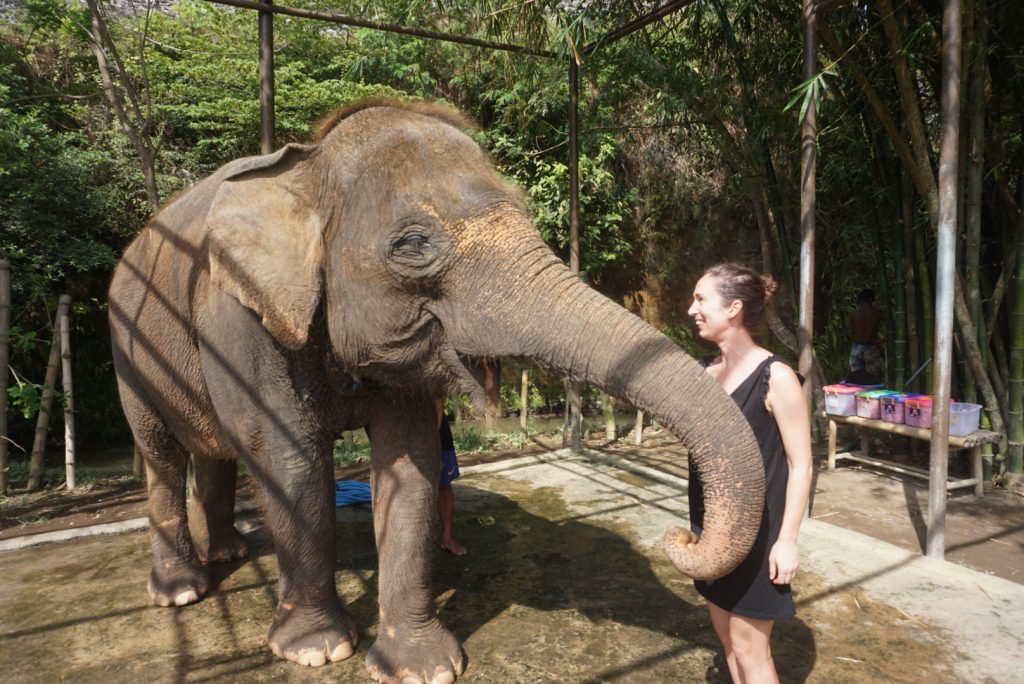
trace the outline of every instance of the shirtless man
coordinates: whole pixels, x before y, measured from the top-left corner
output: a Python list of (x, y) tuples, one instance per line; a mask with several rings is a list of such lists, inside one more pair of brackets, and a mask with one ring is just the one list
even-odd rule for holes
[(859, 308), (850, 315), (851, 350), (849, 360), (849, 370), (851, 374), (868, 375), (880, 382), (883, 382), (884, 370), (880, 346), (881, 342), (878, 334), (883, 315), (882, 311), (874, 306), (875, 292), (870, 289), (863, 289), (859, 295)]

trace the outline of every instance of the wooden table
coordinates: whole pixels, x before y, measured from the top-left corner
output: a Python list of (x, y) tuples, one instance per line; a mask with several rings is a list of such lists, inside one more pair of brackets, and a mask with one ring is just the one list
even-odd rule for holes
[[(871, 430), (904, 436), (931, 442), (931, 430), (855, 416), (843, 416), (818, 412), (817, 417), (828, 419), (828, 470), (834, 470), (836, 461), (842, 459), (852, 460), (927, 480), (929, 476), (928, 470), (871, 457), (868, 448), (868, 434)], [(1004, 434), (985, 430), (979, 430), (965, 436), (949, 436), (949, 448), (951, 452), (970, 449), (972, 477), (965, 479), (949, 479), (945, 489), (950, 490), (973, 486), (975, 494), (980, 497), (984, 495), (984, 489), (981, 447), (988, 443), (1001, 443), (1004, 439)], [(837, 424), (848, 424), (856, 427), (860, 436), (860, 452), (836, 453)]]

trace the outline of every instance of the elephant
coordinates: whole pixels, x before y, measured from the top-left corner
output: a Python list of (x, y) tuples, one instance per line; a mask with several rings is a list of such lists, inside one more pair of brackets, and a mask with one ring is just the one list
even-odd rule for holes
[(758, 529), (763, 499), (763, 467), (754, 437), (735, 405), (693, 358), (647, 323), (582, 282), (545, 243), (532, 223), (522, 194), (500, 177), (464, 115), (440, 103), (372, 99), (351, 104), (324, 118), (312, 143), (290, 144), (271, 154), (234, 160), (179, 194), (154, 215), (123, 253), (110, 283), (109, 310), (115, 370), (124, 412), (145, 460), (152, 558), (147, 591), (156, 606), (181, 606), (197, 601), (210, 589), (207, 564), (244, 557), (246, 542), (234, 526), (234, 492), (239, 458), (259, 484), (264, 517), (273, 537), (280, 574), (268, 645), (277, 656), (312, 667), (349, 658), (357, 648), (358, 630), (336, 593), (332, 444), (343, 431), (364, 428), (371, 442), (372, 507), (379, 566), (379, 635), (364, 656), (369, 674), (379, 682), (453, 682), (465, 671), (466, 653), (438, 618), (431, 593), (431, 562), (437, 547), (437, 492), (440, 463), (437, 401), (456, 387), (482, 403), (483, 363), (504, 357), (526, 360), (622, 398), (654, 416), (687, 446), (705, 484), (707, 515), (700, 538), (676, 527), (666, 534), (665, 549), (678, 569), (695, 578), (721, 577), (746, 555)]

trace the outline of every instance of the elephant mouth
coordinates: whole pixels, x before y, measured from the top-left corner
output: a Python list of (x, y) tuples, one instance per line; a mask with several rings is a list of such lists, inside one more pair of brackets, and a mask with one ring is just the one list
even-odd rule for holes
[(444, 368), (447, 372), (449, 389), (467, 394), (475, 406), (482, 409), (485, 404), (485, 390), (482, 373), (480, 371), (484, 364), (484, 359), (459, 353), (449, 342), (441, 347), (439, 355)]

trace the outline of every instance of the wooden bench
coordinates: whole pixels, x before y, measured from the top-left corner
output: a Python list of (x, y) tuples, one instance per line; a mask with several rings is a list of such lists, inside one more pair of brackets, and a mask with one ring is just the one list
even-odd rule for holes
[[(871, 430), (904, 436), (930, 442), (932, 430), (855, 416), (843, 416), (818, 412), (817, 417), (828, 419), (828, 470), (834, 470), (836, 461), (843, 458), (928, 480), (930, 475), (928, 470), (869, 456), (868, 434)], [(945, 489), (950, 490), (973, 486), (975, 495), (984, 496), (984, 486), (982, 464), (982, 445), (989, 443), (1001, 443), (1004, 439), (1004, 434), (985, 430), (979, 430), (965, 436), (949, 436), (949, 448), (951, 452), (970, 449), (972, 476), (966, 479), (949, 479)], [(836, 453), (837, 424), (848, 424), (856, 427), (860, 436), (860, 452)]]

